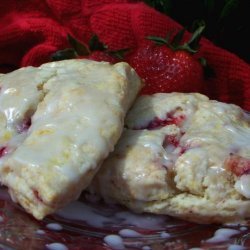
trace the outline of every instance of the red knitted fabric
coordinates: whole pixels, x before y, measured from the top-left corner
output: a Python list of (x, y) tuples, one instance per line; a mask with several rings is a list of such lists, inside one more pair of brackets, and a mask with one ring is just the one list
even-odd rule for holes
[[(145, 40), (145, 36), (151, 35), (158, 36), (165, 36), (168, 31), (180, 30), (181, 26), (170, 18), (135, 0), (77, 0), (73, 1), (69, 0), (11, 0), (7, 1), (0, 1), (0, 22), (1, 26), (0, 41), (0, 72), (6, 72), (22, 66), (32, 65), (36, 66), (49, 61), (52, 54), (57, 50), (69, 47), (66, 37), (68, 33), (86, 44), (94, 32), (101, 40), (108, 45), (110, 49), (134, 48), (141, 45)], [(207, 95), (212, 98), (222, 101), (235, 103), (246, 109), (250, 110), (250, 66), (245, 62), (235, 55), (214, 45), (206, 39), (202, 39), (199, 55), (207, 59), (208, 63), (215, 72), (215, 76), (207, 80)]]

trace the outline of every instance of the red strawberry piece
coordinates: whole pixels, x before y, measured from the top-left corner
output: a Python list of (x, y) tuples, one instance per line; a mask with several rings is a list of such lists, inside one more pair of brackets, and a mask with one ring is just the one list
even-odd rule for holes
[(175, 125), (180, 126), (183, 121), (185, 120), (185, 116), (183, 114), (175, 115), (175, 111), (167, 113), (165, 119), (162, 119), (158, 117), (156, 117), (145, 126), (138, 128), (134, 128), (137, 129), (147, 129), (152, 130), (154, 129), (163, 127), (169, 125)]
[(163, 143), (163, 147), (166, 148), (169, 146), (169, 145), (175, 147), (173, 148), (178, 148), (178, 155), (180, 156), (184, 153), (185, 153), (188, 148), (188, 146), (181, 145), (180, 142), (181, 138), (184, 134), (183, 132), (179, 135), (167, 135), (166, 134), (165, 139)]
[(129, 55), (128, 59), (128, 63), (135, 69), (141, 78), (145, 81), (145, 85), (141, 93), (144, 94), (151, 94), (159, 92), (203, 92), (204, 85), (203, 82), (203, 70), (202, 66), (198, 60), (194, 58), (191, 54), (187, 52), (182, 50), (174, 51), (169, 48), (165, 46), (161, 46), (153, 44), (151, 45), (146, 45), (138, 48), (134, 53)]
[(152, 121), (148, 124), (146, 128), (150, 130), (151, 129), (153, 129), (166, 126), (168, 125), (172, 125), (174, 124), (178, 126), (184, 119), (184, 115), (177, 116), (175, 117), (170, 114), (171, 115), (166, 115), (166, 119), (161, 119), (157, 117)]
[(180, 142), (180, 138), (179, 138), (175, 135), (167, 135), (165, 138), (163, 146), (166, 145), (170, 145), (168, 144), (175, 146), (173, 147), (178, 147)]
[(250, 159), (248, 159), (244, 157), (237, 155), (232, 154), (225, 160), (224, 164), (227, 170), (231, 171), (231, 172), (237, 176), (241, 176), (245, 174), (250, 174)]
[(43, 200), (40, 195), (38, 191), (37, 190), (33, 190), (33, 193), (36, 198), (39, 202), (43, 203)]
[(0, 158), (7, 154), (8, 152), (7, 151), (7, 147), (6, 146), (2, 146), (1, 148), (0, 146)]

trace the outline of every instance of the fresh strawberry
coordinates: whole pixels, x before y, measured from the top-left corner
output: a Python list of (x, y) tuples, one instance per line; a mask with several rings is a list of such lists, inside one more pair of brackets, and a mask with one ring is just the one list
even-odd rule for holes
[(142, 90), (142, 94), (151, 94), (159, 92), (202, 92), (204, 87), (203, 84), (203, 70), (201, 64), (185, 51), (173, 51), (166, 47), (160, 47), (156, 45), (141, 47), (137, 49), (133, 55), (129, 58), (128, 62), (136, 71), (140, 77), (144, 80), (145, 84)]
[(81, 58), (93, 60), (98, 61), (104, 61), (109, 62), (112, 64), (116, 63), (122, 60), (124, 52), (128, 51), (125, 49), (114, 51), (109, 50), (107, 46), (100, 41), (99, 40), (97, 36), (95, 34), (90, 40), (88, 45), (84, 44), (72, 37), (72, 36), (68, 35), (68, 40), (70, 44), (73, 47), (58, 51), (52, 55), (52, 60), (54, 61), (74, 58), (81, 59)]
[[(195, 39), (199, 39), (202, 29), (200, 28), (193, 36), (188, 43), (182, 45), (178, 45), (182, 38), (183, 32), (178, 33), (173, 39), (172, 44), (166, 39), (154, 37), (148, 37), (158, 43), (146, 43), (138, 48), (132, 53), (129, 54), (126, 59), (131, 66), (135, 69), (141, 78), (145, 81), (145, 85), (142, 90), (142, 94), (150, 94), (160, 92), (203, 92), (204, 88), (203, 77), (203, 68), (199, 60), (192, 55), (198, 50), (191, 48), (192, 43), (197, 47), (197, 43), (194, 44)], [(179, 41), (177, 42), (177, 37)]]

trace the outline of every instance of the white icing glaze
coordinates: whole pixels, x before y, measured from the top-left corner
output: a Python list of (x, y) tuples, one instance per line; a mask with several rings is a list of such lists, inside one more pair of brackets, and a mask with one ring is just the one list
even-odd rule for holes
[(57, 223), (50, 223), (46, 225), (47, 228), (51, 230), (57, 231), (61, 231), (63, 229), (62, 225), (61, 225)]
[(250, 134), (250, 128), (246, 127), (242, 127), (235, 125), (237, 126), (229, 125), (225, 125), (226, 130), (229, 131), (233, 139), (232, 145), (228, 145), (230, 146), (247, 147), (249, 148)]
[(137, 214), (127, 211), (122, 211), (124, 212), (119, 212), (115, 214), (115, 218), (116, 217), (123, 220), (123, 224), (126, 225), (133, 225), (139, 228), (150, 229), (159, 229), (164, 227), (165, 225), (166, 217), (164, 216), (149, 214)]
[(142, 250), (150, 250), (153, 249), (149, 246), (144, 246), (143, 245)]
[(171, 235), (169, 233), (165, 232), (161, 232), (160, 235), (161, 238), (169, 238)]
[[(45, 173), (55, 167), (57, 171), (68, 178), (73, 181), (77, 181), (80, 176), (91, 169), (96, 167), (96, 159), (102, 159), (106, 157), (109, 151), (113, 150), (113, 144), (102, 133), (106, 132), (101, 130), (105, 125), (110, 128), (114, 126), (121, 126), (120, 117), (114, 113), (109, 111), (113, 101), (108, 102), (111, 98), (105, 93), (95, 90), (88, 86), (78, 86), (75, 83), (67, 84), (67, 88), (53, 89), (47, 94), (44, 100), (44, 105), (40, 105), (34, 115), (30, 129), (28, 138), (18, 148), (12, 156), (12, 159), (25, 165), (35, 166)], [(90, 153), (88, 156), (84, 151), (87, 146)], [(115, 108), (116, 112), (122, 114), (121, 110)], [(45, 145), (50, 145), (49, 150), (44, 150), (47, 146)], [(85, 160), (81, 158), (85, 153)]]
[(246, 250), (247, 248), (243, 246), (240, 245), (230, 244), (227, 249), (228, 250)]
[(78, 201), (76, 201), (71, 203), (67, 206), (60, 210), (55, 213), (62, 217), (71, 220), (85, 221), (88, 225), (96, 227), (105, 228), (106, 225), (111, 224), (117, 224), (121, 225), (125, 227), (128, 225), (137, 226), (135, 227), (146, 229), (160, 229), (165, 226), (166, 218), (165, 216), (149, 215), (150, 214), (141, 215), (135, 214), (129, 211), (112, 210), (111, 215), (109, 210), (105, 210), (104, 206), (100, 214), (99, 210), (94, 207)]
[(235, 189), (244, 196), (249, 199), (250, 197), (250, 175), (243, 175), (236, 181), (235, 185)]
[(1, 215), (0, 218), (0, 223), (4, 221), (4, 219)]
[(65, 245), (61, 243), (58, 243), (54, 242), (56, 243), (51, 243), (46, 245), (46, 248), (49, 250), (68, 250), (69, 248)]
[(124, 242), (123, 244), (123, 240), (120, 236), (116, 235), (108, 235), (104, 237), (104, 242), (113, 249), (116, 250), (121, 250), (125, 249)]
[(55, 73), (55, 71), (51, 69), (49, 70), (42, 70), (38, 68), (31, 67), (27, 67), (12, 72), (3, 76), (0, 80), (1, 91), (0, 92), (0, 113), (4, 114), (6, 123), (8, 128), (12, 128), (22, 119), (26, 113), (36, 109), (37, 106), (44, 94), (41, 86), (52, 77)]
[(114, 219), (112, 217), (110, 218), (101, 214), (94, 208), (88, 205), (78, 201), (76, 201), (71, 203), (62, 209), (56, 212), (56, 214), (64, 218), (71, 220), (77, 220), (86, 222), (88, 225), (96, 227), (105, 227), (105, 224), (108, 223)]
[(44, 235), (45, 233), (45, 231), (41, 229), (38, 229), (37, 231), (36, 229), (36, 233), (40, 235)]
[(54, 70), (41, 70), (37, 68), (31, 67), (26, 67), (28, 68), (18, 70), (5, 75), (0, 80), (0, 147), (6, 147), (6, 154), (0, 158), (0, 168), (1, 168), (4, 158), (10, 154), (22, 143), (26, 136), (23, 130), (24, 123), (26, 118), (26, 122), (36, 109), (38, 104), (43, 97), (44, 93), (41, 86), (51, 77), (55, 74)]
[(123, 229), (119, 231), (118, 234), (123, 237), (129, 237), (133, 238), (134, 237), (139, 237), (143, 235), (134, 230), (130, 229)]
[(206, 240), (206, 242), (211, 243), (215, 243), (229, 240), (231, 236), (233, 236), (239, 234), (240, 232), (239, 230), (227, 228), (221, 228), (217, 230), (216, 230), (213, 237), (209, 239)]

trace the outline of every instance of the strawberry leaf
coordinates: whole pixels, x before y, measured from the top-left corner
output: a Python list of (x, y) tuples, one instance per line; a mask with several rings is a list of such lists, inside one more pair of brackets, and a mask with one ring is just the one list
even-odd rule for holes
[(145, 38), (154, 42), (158, 45), (164, 45), (169, 44), (167, 40), (161, 37), (153, 36), (148, 36)]
[(89, 43), (89, 47), (90, 51), (103, 51), (108, 49), (108, 48), (105, 44), (100, 41), (97, 35), (93, 35), (90, 40)]
[(205, 24), (204, 21), (199, 21), (201, 22), (197, 23), (198, 27), (194, 32), (191, 38), (190, 39), (187, 43), (187, 44), (193, 52), (194, 50), (196, 53), (199, 47), (199, 43), (201, 38), (201, 34), (202, 34), (205, 28)]
[(126, 49), (122, 49), (114, 51), (107, 51), (107, 53), (111, 56), (121, 60), (123, 60), (125, 55), (129, 50), (128, 48), (124, 48)]
[(198, 27), (193, 34), (189, 41), (180, 46), (180, 43), (181, 41), (185, 32), (185, 29), (180, 30), (173, 38), (170, 44), (169, 39), (170, 35), (169, 33), (165, 39), (161, 37), (153, 36), (147, 36), (146, 38), (153, 41), (158, 45), (166, 45), (171, 49), (175, 51), (178, 50), (184, 50), (191, 53), (196, 53), (199, 47), (199, 43), (201, 36), (202, 33), (205, 28), (205, 26), (204, 22), (200, 21)]
[(200, 62), (202, 66), (204, 71), (204, 75), (205, 79), (207, 79), (212, 78), (216, 76), (214, 69), (210, 66), (205, 58), (201, 57), (200, 59), (199, 57), (199, 62)]
[(200, 59), (199, 57), (199, 60), (201, 64), (203, 67), (207, 66), (207, 60), (205, 58), (201, 57)]
[(76, 51), (72, 48), (67, 48), (67, 49), (56, 51), (53, 55), (52, 53), (51, 60), (54, 61), (58, 61), (68, 59), (72, 59), (77, 58), (78, 55), (77, 55)]
[(172, 43), (171, 41), (172, 46), (176, 47), (179, 46), (181, 41), (182, 41), (183, 37), (184, 34), (186, 29), (182, 29), (178, 32), (177, 33), (173, 38)]
[(83, 44), (74, 38), (70, 35), (68, 34), (67, 38), (70, 44), (78, 55), (81, 56), (86, 56), (90, 54), (90, 52), (87, 46)]

